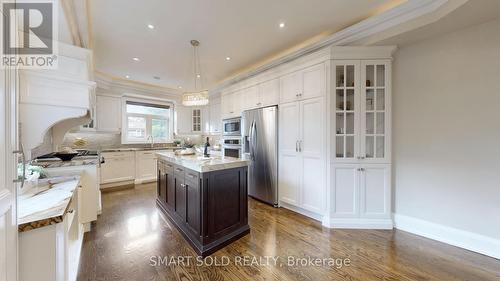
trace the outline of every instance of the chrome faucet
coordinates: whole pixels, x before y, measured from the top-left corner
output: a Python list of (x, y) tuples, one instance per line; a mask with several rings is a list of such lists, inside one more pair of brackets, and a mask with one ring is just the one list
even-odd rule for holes
[(151, 140), (151, 148), (154, 148), (154, 138), (151, 134), (150, 137), (149, 135), (147, 139), (148, 141)]

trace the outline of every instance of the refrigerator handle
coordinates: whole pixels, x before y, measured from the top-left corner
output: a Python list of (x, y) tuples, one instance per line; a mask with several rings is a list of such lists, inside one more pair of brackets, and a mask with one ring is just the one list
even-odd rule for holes
[(250, 143), (249, 143), (251, 159), (252, 161), (255, 160), (255, 156), (254, 154), (255, 150), (255, 146), (256, 136), (255, 138), (256, 132), (256, 124), (255, 120), (253, 120), (250, 131)]

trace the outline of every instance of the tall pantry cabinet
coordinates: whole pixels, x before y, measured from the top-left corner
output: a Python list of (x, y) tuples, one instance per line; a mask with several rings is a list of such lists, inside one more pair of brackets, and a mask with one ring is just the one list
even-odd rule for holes
[(395, 47), (332, 47), (332, 74), (329, 115), (330, 125), (330, 195), (329, 218), (323, 223), (335, 228), (392, 228), (391, 209), (391, 57)]

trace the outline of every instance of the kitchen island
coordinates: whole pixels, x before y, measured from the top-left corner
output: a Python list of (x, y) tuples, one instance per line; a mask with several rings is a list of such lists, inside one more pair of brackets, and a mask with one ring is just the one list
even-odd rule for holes
[(230, 157), (211, 157), (207, 159), (197, 155), (179, 156), (172, 152), (157, 153), (158, 159), (157, 202), (158, 206), (174, 224), (198, 254), (204, 257), (214, 252), (235, 240), (249, 233), (247, 195), (247, 171), (248, 161)]

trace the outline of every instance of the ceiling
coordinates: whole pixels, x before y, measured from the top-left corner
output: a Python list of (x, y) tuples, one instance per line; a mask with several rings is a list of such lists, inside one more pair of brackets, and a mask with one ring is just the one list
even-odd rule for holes
[(410, 31), (376, 43), (379, 45), (396, 45), (401, 46), (437, 36), (465, 28), (471, 26), (483, 23), (500, 18), (500, 0), (471, 0), (437, 21), (432, 23)]
[[(199, 49), (204, 87), (210, 88), (220, 81), (256, 63), (267, 59), (303, 42), (325, 37), (364, 19), (403, 2), (402, 0), (358, 0), (354, 2), (350, 0), (191, 0), (150, 0), (146, 1), (100, 0), (90, 0), (91, 45), (94, 50), (95, 70), (121, 79), (128, 75), (130, 80), (177, 89), (179, 86), (188, 90), (193, 88), (192, 48), (189, 43), (192, 38), (202, 42)], [(286, 23), (284, 28), (278, 27), (281, 22)], [(154, 29), (147, 28), (148, 23), (154, 25)], [(133, 61), (135, 56), (141, 61)]]

